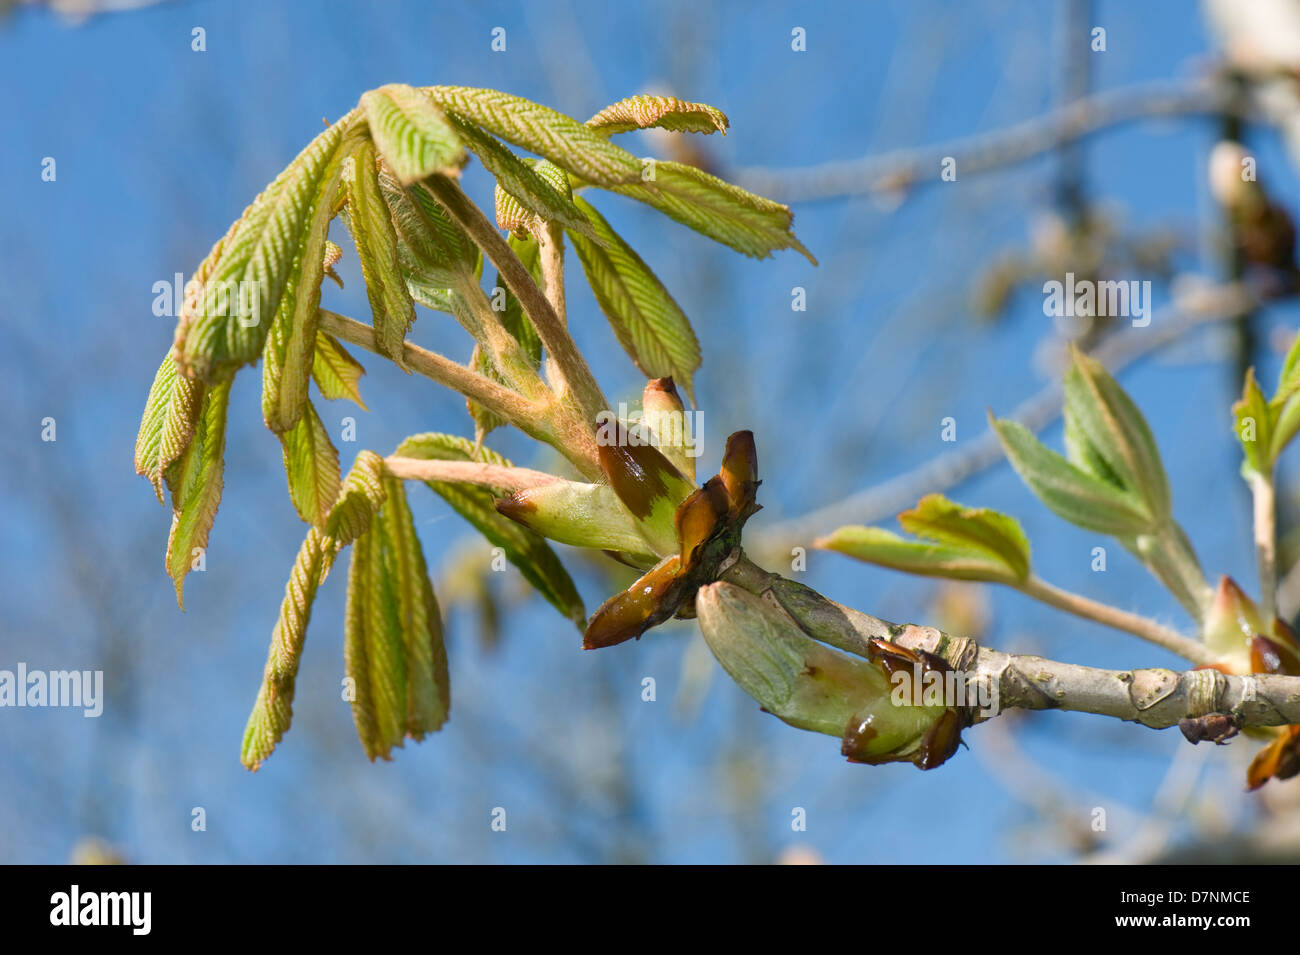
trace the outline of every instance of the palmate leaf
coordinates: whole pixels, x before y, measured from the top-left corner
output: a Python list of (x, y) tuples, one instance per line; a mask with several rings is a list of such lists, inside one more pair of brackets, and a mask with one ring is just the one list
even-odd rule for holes
[(1123, 538), (1154, 532), (1158, 529), (1156, 520), (1139, 498), (1084, 470), (1042, 445), (1028, 429), (1016, 422), (1008, 420), (990, 420), (1014, 469), (1036, 495), (1058, 515), (1080, 527)]
[(482, 127), (504, 140), (552, 161), (562, 168), (588, 182), (606, 187), (638, 180), (641, 174), (641, 162), (632, 154), (610, 142), (596, 131), (558, 112), (526, 99), (498, 91), (454, 86), (434, 86), (424, 90), (445, 110)]
[(290, 497), (300, 517), (319, 529), (324, 528), (340, 491), (341, 480), (338, 453), (311, 401), (294, 427), (280, 435)]
[(344, 161), (357, 144), (358, 136), (355, 129), (348, 133), (331, 154), (323, 169), (316, 193), (307, 204), (309, 213), (287, 281), (263, 349), (263, 415), (268, 428), (278, 433), (289, 430), (296, 424), (306, 404), (316, 341), (321, 290), (325, 269), (325, 250), (330, 222), (336, 213)]
[[(585, 608), (570, 577), (556, 555), (541, 537), (497, 512), (494, 493), (485, 488), (455, 483), (430, 481), (426, 483), (493, 545), (502, 548), (506, 556), (549, 603), (580, 627), (586, 622)], [(477, 461), (507, 466), (511, 463), (488, 448), (476, 448), (469, 440), (445, 434), (426, 433), (406, 438), (395, 453), (399, 456), (433, 460)]]
[(568, 189), (559, 189), (506, 147), (473, 124), (457, 118), (452, 119), (463, 140), (497, 181), (498, 188), (509, 194), (527, 212), (545, 221), (553, 221), (568, 229), (575, 230), (589, 236), (594, 234), (591, 225), (575, 205)]
[(1065, 408), (1075, 435), (1085, 441), (1095, 456), (1103, 460), (1108, 470), (1119, 481), (1119, 486), (1141, 500), (1149, 512), (1159, 521), (1169, 518), (1171, 502), (1168, 480), (1151, 431), (1137, 406), (1098, 361), (1075, 349), (1072, 362), (1064, 377)]
[(426, 94), (404, 84), (390, 84), (365, 93), (361, 98), (360, 106), (369, 126), (371, 135), (388, 165), (402, 184), (408, 185), (436, 173), (456, 173), (464, 164), (467, 157), (461, 138), (444, 113)]
[[(284, 312), (288, 322), (307, 311), (307, 302), (297, 303), (299, 294), (308, 299), (319, 295), (319, 281), (310, 281), (311, 273), (323, 272), (324, 229), (328, 222), (330, 202), (322, 202), (333, 190), (339, 170), (339, 153), (346, 129), (355, 122), (355, 114), (350, 114), (321, 134), (257, 197), (196, 272), (203, 287), (187, 301), (177, 326), (175, 352), (181, 371), (191, 370), (209, 382), (218, 369), (237, 367), (255, 361), (262, 352), (273, 319)], [(292, 300), (282, 309), (287, 292)], [(309, 246), (315, 253), (304, 257)], [(275, 420), (285, 420), (277, 411)], [(306, 270), (308, 281), (301, 280)]]
[(323, 398), (334, 400), (341, 399), (351, 400), (363, 409), (368, 411), (359, 391), (359, 381), (365, 370), (361, 363), (348, 352), (336, 338), (322, 331), (318, 331), (312, 370), (312, 376)]
[(193, 435), (182, 453), (166, 469), (164, 476), (172, 495), (173, 519), (165, 557), (165, 567), (175, 583), (178, 605), (183, 609), (183, 584), (195, 558), (195, 550), (207, 548), (209, 535), (220, 501), (223, 485), (224, 449), (227, 408), (233, 373), (228, 373), (224, 378), (205, 388), (200, 411)]
[(271, 753), (290, 727), (295, 683), (315, 596), (324, 582), (340, 550), (367, 532), (386, 497), (382, 458), (370, 450), (358, 453), (327, 522), (325, 534), (313, 527), (308, 532), (295, 561), (273, 632), (263, 681), (245, 729), (240, 761), (254, 772)]
[(839, 552), (863, 561), (915, 574), (953, 579), (989, 581), (1013, 585), (1023, 584), (1030, 577), (1030, 547), (1019, 524), (1014, 518), (989, 509), (964, 507), (938, 494), (930, 494), (921, 499), (916, 508), (899, 514), (899, 521), (905, 530), (925, 540), (908, 540), (882, 528), (856, 526), (842, 527), (817, 542), (818, 547)]
[(596, 209), (581, 199), (576, 199), (579, 207), (594, 226), (601, 244), (580, 234), (569, 233), (597, 302), (609, 321), (620, 343), (639, 369), (649, 378), (672, 378), (683, 386), (694, 402), (692, 377), (702, 360), (698, 341), (686, 316), (660, 281), (640, 257), (609, 225)]
[(372, 315), (376, 346), (380, 353), (405, 369), (406, 365), (403, 349), (405, 338), (415, 319), (414, 303), (401, 269), (394, 226), (379, 180), (375, 145), (369, 141), (361, 141), (343, 174), (347, 199), (346, 220), (356, 246)]
[(369, 758), (390, 758), (391, 750), (409, 736), (418, 739), (440, 728), (446, 718), (450, 700), (445, 653), (439, 611), (400, 481), (385, 479), (386, 496), (378, 518), (353, 546), (345, 624), (345, 666), (355, 692), (352, 707), (357, 732)]
[(676, 162), (648, 160), (646, 164), (648, 178), (653, 171), (653, 178), (629, 184), (604, 187), (649, 205), (673, 219), (748, 256), (763, 259), (780, 249), (795, 249), (816, 266), (816, 260), (795, 236), (791, 229), (793, 214), (789, 207), (756, 195), (692, 166)]
[(586, 121), (586, 125), (608, 135), (649, 128), (660, 128), (672, 131), (710, 134), (718, 130), (725, 136), (729, 121), (725, 114), (710, 105), (684, 101), (674, 97), (647, 95), (637, 95), (613, 103)]

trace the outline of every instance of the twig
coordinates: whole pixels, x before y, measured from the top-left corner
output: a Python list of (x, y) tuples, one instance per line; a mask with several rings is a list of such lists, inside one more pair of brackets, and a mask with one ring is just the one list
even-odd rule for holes
[[(551, 444), (554, 438), (541, 407), (499, 384), (443, 356), (407, 342), (404, 346), (404, 358), (413, 370), (472, 399), (532, 436)], [(372, 327), (353, 319), (324, 309), (319, 309), (319, 326), (321, 330), (360, 347), (379, 354)]]
[(448, 213), (496, 267), (534, 326), (543, 345), (563, 376), (561, 381), (552, 383), (557, 393), (562, 396), (565, 386), (570, 388), (589, 427), (594, 430), (596, 418), (607, 403), (588, 365), (561, 319), (521, 262), (485, 215), (464, 193), (457, 184), (442, 176), (431, 176), (424, 184)]
[(553, 475), (525, 468), (466, 461), (427, 460), (393, 455), (384, 459), (385, 467), (390, 474), (398, 479), (472, 484), (513, 492), (552, 483), (562, 479)]
[(1066, 612), (1132, 634), (1168, 650), (1198, 665), (1213, 663), (1216, 656), (1203, 644), (1153, 620), (1091, 599), (1055, 586), (1032, 574), (1025, 583), (1017, 588), (1027, 595)]
[(1082, 98), (1047, 114), (997, 131), (938, 144), (798, 169), (751, 168), (739, 170), (734, 177), (744, 188), (788, 202), (820, 200), (900, 190), (927, 182), (939, 182), (942, 160), (954, 157), (959, 177), (1021, 162), (1109, 128), (1140, 120), (1174, 116), (1215, 115), (1250, 112), (1236, 96), (1215, 80), (1203, 80), (1163, 82), (1127, 87)]

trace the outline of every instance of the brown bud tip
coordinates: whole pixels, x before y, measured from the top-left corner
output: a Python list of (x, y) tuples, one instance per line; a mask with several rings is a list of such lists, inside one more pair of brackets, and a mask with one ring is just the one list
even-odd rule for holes
[(747, 511), (753, 506), (755, 493), (758, 486), (757, 454), (752, 431), (747, 430), (734, 433), (728, 437), (719, 475), (722, 479), (730, 499), (730, 509), (733, 516)]
[(683, 565), (689, 567), (692, 562), (696, 549), (711, 537), (717, 529), (721, 520), (726, 516), (729, 504), (727, 493), (720, 479), (715, 477), (691, 494), (676, 510), (674, 520), (677, 536), (681, 546), (680, 555)]
[(584, 632), (583, 649), (597, 649), (615, 645), (640, 636), (645, 631), (671, 617), (676, 610), (683, 585), (676, 579), (680, 562), (675, 554), (659, 563), (625, 590), (614, 595), (594, 613)]
[(536, 511), (535, 503), (523, 496), (523, 491), (506, 498), (497, 498), (494, 502), (497, 511), (504, 516), (525, 526), (529, 526), (529, 515)]
[(619, 420), (612, 420), (599, 424), (597, 447), (600, 464), (611, 486), (624, 506), (639, 519), (648, 519), (661, 499), (675, 506), (690, 492), (691, 484), (658, 449), (629, 433)]
[(650, 379), (645, 386), (643, 393), (643, 399), (653, 394), (658, 395), (665, 395), (676, 401), (680, 408), (681, 400), (672, 377), (668, 376), (660, 378)]

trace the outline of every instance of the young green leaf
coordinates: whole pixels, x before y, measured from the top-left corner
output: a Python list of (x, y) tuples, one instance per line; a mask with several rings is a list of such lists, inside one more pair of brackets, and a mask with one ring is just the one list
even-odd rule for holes
[(1147, 511), (1160, 523), (1170, 515), (1170, 494), (1168, 482), (1153, 436), (1142, 414), (1129, 397), (1098, 361), (1075, 349), (1072, 363), (1064, 378), (1065, 407), (1078, 432), (1104, 461), (1126, 490), (1143, 502)]
[(205, 389), (200, 381), (179, 375), (170, 351), (161, 363), (149, 393), (136, 443), (134, 463), (137, 473), (147, 478), (154, 487), (159, 502), (163, 503), (163, 473), (184, 451), (192, 439), (199, 416)]
[(580, 198), (574, 201), (594, 226), (596, 240), (574, 231), (569, 233), (597, 302), (609, 321), (620, 343), (639, 369), (649, 378), (671, 377), (682, 385), (694, 401), (692, 376), (702, 360), (698, 341), (687, 317), (658, 278), (638, 255), (610, 226), (595, 208)]
[(1275, 400), (1269, 404), (1270, 419), (1272, 426), (1270, 446), (1270, 455), (1274, 462), (1300, 431), (1300, 391), (1292, 391), (1288, 397), (1280, 401)]
[(402, 481), (385, 477), (386, 498), (380, 513), (386, 547), (387, 571), (395, 593), (406, 662), (406, 735), (418, 740), (440, 728), (447, 718), (450, 705), (449, 679), (440, 613), (412, 516), (409, 510)]
[(593, 234), (591, 225), (574, 204), (570, 190), (557, 188), (528, 164), (495, 139), (471, 123), (458, 119), (453, 119), (462, 138), (497, 181), (497, 186), (515, 200), (523, 210), (543, 221), (556, 222), (565, 228), (574, 230), (589, 236)]
[(1285, 358), (1277, 389), (1272, 400), (1279, 403), (1288, 399), (1291, 395), (1300, 390), (1300, 334), (1297, 334), (1291, 345)]
[(1013, 467), (1021, 478), (1048, 507), (1068, 521), (1084, 528), (1120, 537), (1126, 537), (1156, 531), (1156, 521), (1142, 500), (1081, 469), (1040, 443), (1033, 434), (1016, 421), (990, 419)]
[(467, 157), (461, 138), (441, 109), (423, 92), (402, 84), (390, 84), (368, 92), (361, 97), (360, 105), (379, 151), (402, 184), (408, 185), (436, 173), (455, 174), (464, 164)]
[(690, 228), (751, 257), (765, 258), (780, 249), (795, 249), (816, 266), (816, 260), (791, 231), (793, 215), (789, 207), (756, 195), (689, 165), (674, 162), (646, 159), (644, 181), (605, 188), (645, 203)]
[[(493, 493), (485, 488), (455, 483), (430, 481), (426, 483), (493, 545), (502, 548), (506, 556), (520, 571), (526, 580), (561, 613), (581, 627), (586, 621), (585, 608), (573, 582), (555, 554), (540, 536), (497, 512)], [(487, 448), (475, 448), (473, 443), (461, 438), (444, 434), (426, 433), (406, 438), (395, 452), (398, 456), (435, 460), (453, 460), (474, 461), (508, 466), (510, 462)]]
[(1014, 584), (1022, 581), (1005, 562), (983, 549), (956, 544), (909, 540), (883, 528), (860, 526), (844, 526), (814, 543), (816, 547), (841, 553), (862, 561), (912, 574), (962, 580), (974, 580)]
[(280, 435), (290, 497), (300, 517), (317, 528), (324, 528), (339, 494), (341, 482), (338, 453), (311, 401), (294, 427)]
[(366, 532), (354, 542), (349, 570), (347, 600), (345, 612), (345, 674), (351, 681), (353, 715), (358, 734), (368, 757), (389, 759), (392, 748), (401, 745), (405, 735), (407, 711), (406, 691), (408, 680), (400, 611), (394, 581), (388, 571), (385, 558), (385, 529), (382, 521), (374, 521)]
[(1246, 467), (1261, 475), (1267, 476), (1272, 474), (1274, 464), (1273, 423), (1272, 410), (1256, 379), (1253, 368), (1247, 371), (1242, 397), (1233, 406), (1236, 436), (1243, 449)]
[(345, 547), (367, 531), (373, 516), (379, 509), (385, 499), (384, 468), (383, 459), (373, 451), (363, 450), (357, 454), (353, 464), (343, 481), (335, 504), (330, 513), (325, 529), (328, 537)]
[(227, 407), (233, 374), (229, 372), (226, 377), (205, 388), (200, 415), (192, 438), (181, 455), (166, 469), (165, 478), (172, 493), (173, 519), (165, 557), (165, 567), (175, 583), (178, 605), (183, 609), (183, 591), (184, 579), (196, 558), (207, 546), (209, 534), (220, 502), (223, 484), (224, 449)]
[[(493, 286), (489, 291), (489, 301), (507, 332), (520, 343), (527, 358), (534, 370), (540, 366), (542, 351), (541, 340), (518, 300), (498, 272)], [(538, 243), (532, 236), (519, 236), (512, 234), (506, 240), (538, 284), (542, 284)], [(501, 418), (472, 400), (466, 399), (467, 409), (475, 424), (476, 444), (480, 444), (491, 431), (505, 423)], [(477, 344), (472, 353), (470, 365), (476, 371), (505, 384), (489, 353)]]
[(274, 749), (290, 726), (296, 678), (315, 595), (335, 552), (326, 545), (318, 531), (312, 527), (308, 532), (295, 561), (272, 635), (263, 681), (245, 729), (240, 760), (248, 770), (256, 771)]
[(351, 400), (364, 410), (368, 410), (362, 399), (359, 389), (359, 381), (365, 370), (361, 363), (348, 352), (336, 338), (322, 331), (318, 331), (312, 371), (312, 376), (322, 396), (329, 400), (346, 399)]
[(481, 265), (481, 253), (466, 234), (454, 223), (431, 195), (419, 185), (404, 190), (389, 170), (381, 168), (378, 179), (384, 200), (389, 209), (398, 239), (398, 261), (413, 299), (426, 307), (455, 314), (466, 308), (457, 289), (469, 280), (476, 282)]
[(356, 246), (371, 309), (377, 350), (400, 366), (406, 368), (403, 346), (408, 331), (415, 319), (414, 303), (400, 266), (396, 236), (391, 216), (380, 185), (374, 143), (363, 139), (351, 157), (344, 174), (347, 203), (346, 220)]
[(718, 130), (725, 136), (730, 121), (722, 112), (706, 104), (683, 101), (674, 97), (647, 95), (637, 95), (613, 103), (586, 121), (586, 125), (608, 135), (640, 129), (660, 128), (672, 131), (710, 134)]
[[(186, 301), (176, 332), (175, 358), (183, 371), (190, 370), (209, 382), (219, 369), (234, 368), (255, 361), (262, 352), (273, 320), (278, 316), (295, 328), (313, 323), (324, 259), (325, 231), (332, 212), (332, 200), (340, 168), (340, 148), (346, 131), (356, 119), (351, 113), (319, 135), (247, 209), (195, 273), (203, 287)], [(278, 412), (273, 419), (288, 426), (293, 422)]]
[(1018, 522), (1013, 518), (990, 509), (964, 507), (936, 493), (924, 496), (915, 508), (900, 514), (898, 520), (904, 529), (918, 536), (964, 549), (983, 553), (999, 564), (1017, 581), (1024, 581), (1030, 574), (1030, 546)]
[(425, 91), (445, 110), (473, 122), (515, 145), (548, 159), (582, 179), (602, 187), (637, 181), (641, 175), (641, 162), (632, 154), (611, 143), (596, 131), (562, 114), (534, 102), (498, 91), (451, 86), (434, 86)]

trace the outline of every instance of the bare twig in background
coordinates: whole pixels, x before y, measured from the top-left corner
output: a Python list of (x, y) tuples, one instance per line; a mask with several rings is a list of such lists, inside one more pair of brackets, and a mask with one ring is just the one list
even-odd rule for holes
[(1200, 79), (1191, 81), (1162, 81), (1113, 90), (1080, 99), (1045, 115), (997, 131), (933, 145), (907, 149), (858, 159), (831, 162), (801, 169), (748, 168), (735, 171), (735, 179), (747, 189), (788, 202), (812, 201), (899, 191), (928, 182), (938, 182), (942, 159), (953, 157), (962, 176), (1022, 162), (1101, 131), (1140, 120), (1181, 116), (1216, 116), (1247, 111), (1240, 100), (1214, 80)]
[[(924, 493), (946, 490), (1001, 461), (1004, 454), (995, 434), (990, 429), (969, 444), (940, 455), (910, 471), (821, 508), (761, 529), (751, 546), (756, 552), (771, 553), (806, 544), (816, 537), (846, 523), (871, 523), (892, 518), (897, 512), (912, 505)], [(1155, 350), (1174, 343), (1190, 331), (1205, 324), (1237, 316), (1245, 303), (1257, 302), (1259, 295), (1250, 286), (1228, 285), (1198, 293), (1193, 301), (1167, 308), (1153, 316), (1150, 328), (1117, 333), (1103, 341), (1092, 354), (1113, 373)], [(1041, 431), (1061, 414), (1061, 388), (1054, 382), (1018, 406), (1009, 417), (1032, 431)]]

